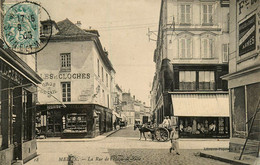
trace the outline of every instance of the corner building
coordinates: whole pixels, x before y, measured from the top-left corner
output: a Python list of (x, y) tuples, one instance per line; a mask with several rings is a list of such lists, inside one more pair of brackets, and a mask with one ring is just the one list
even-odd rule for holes
[[(172, 121), (172, 125), (178, 125), (180, 129), (179, 134), (181, 148), (189, 143), (194, 144), (194, 138), (197, 142), (204, 141), (200, 147), (212, 147), (217, 143), (219, 139), (223, 139), (223, 145), (228, 146), (229, 132), (229, 113), (228, 96), (227, 81), (221, 79), (220, 77), (228, 73), (229, 25), (228, 27), (229, 15), (229, 2), (217, 0), (162, 0), (159, 23), (157, 45), (154, 55), (154, 60), (156, 68), (151, 93), (151, 106), (153, 113), (153, 120), (158, 124), (162, 124), (164, 116), (170, 116)], [(205, 143), (206, 138), (213, 143)]]
[(54, 33), (49, 43), (44, 50), (37, 54), (37, 70), (39, 74), (44, 80), (38, 93), (39, 103), (38, 107), (37, 126), (42, 134), (49, 136), (60, 136), (63, 138), (75, 138), (94, 137), (108, 131), (112, 130), (112, 112), (111, 107), (113, 103), (111, 99), (111, 95), (113, 86), (115, 71), (108, 57), (108, 53), (103, 49), (100, 41), (98, 31), (94, 30), (84, 30), (67, 19), (57, 23), (48, 21), (42, 22), (42, 35), (51, 31)]

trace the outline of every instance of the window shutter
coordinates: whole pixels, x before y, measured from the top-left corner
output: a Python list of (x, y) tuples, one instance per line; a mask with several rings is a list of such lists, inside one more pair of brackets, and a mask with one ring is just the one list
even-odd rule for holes
[(191, 38), (187, 39), (187, 53), (186, 57), (189, 58), (191, 58), (191, 39), (189, 39)]
[(181, 17), (180, 21), (181, 23), (185, 23), (185, 5), (181, 5), (181, 15), (180, 19)]
[(180, 58), (184, 58), (185, 56), (185, 39), (181, 39), (180, 42)]
[(208, 5), (208, 23), (213, 23), (213, 6), (212, 5)]
[(208, 58), (213, 58), (214, 56), (214, 40), (213, 39), (209, 39), (209, 49), (207, 50), (209, 50), (208, 54)]
[(203, 39), (202, 40), (202, 58), (206, 58), (207, 56), (207, 46), (208, 48), (207, 43), (207, 39), (205, 38)]
[(191, 6), (190, 5), (186, 5), (186, 23), (191, 23)]
[(205, 5), (203, 5), (203, 23), (207, 23), (207, 6)]

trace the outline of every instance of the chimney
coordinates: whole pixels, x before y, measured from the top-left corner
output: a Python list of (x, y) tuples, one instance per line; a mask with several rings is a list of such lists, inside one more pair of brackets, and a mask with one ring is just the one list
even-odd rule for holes
[(144, 105), (147, 103), (143, 102)]
[(135, 95), (133, 95), (133, 100), (135, 100)]
[(108, 56), (108, 52), (104, 46), (104, 52), (106, 56)]
[(81, 28), (81, 24), (82, 26), (81, 21), (77, 21), (76, 26), (79, 26), (77, 27)]

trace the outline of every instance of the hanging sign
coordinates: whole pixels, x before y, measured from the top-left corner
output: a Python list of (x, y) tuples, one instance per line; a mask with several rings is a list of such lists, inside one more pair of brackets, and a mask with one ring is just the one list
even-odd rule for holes
[(253, 15), (240, 24), (239, 25), (239, 56), (240, 56), (256, 49), (256, 16), (255, 14)]

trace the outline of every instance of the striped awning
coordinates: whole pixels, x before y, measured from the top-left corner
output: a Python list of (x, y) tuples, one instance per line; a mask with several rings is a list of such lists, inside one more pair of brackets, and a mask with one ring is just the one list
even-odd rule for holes
[(229, 115), (229, 100), (228, 93), (173, 93), (171, 94), (172, 102), (173, 106), (174, 116), (196, 116), (215, 117), (228, 117)]

